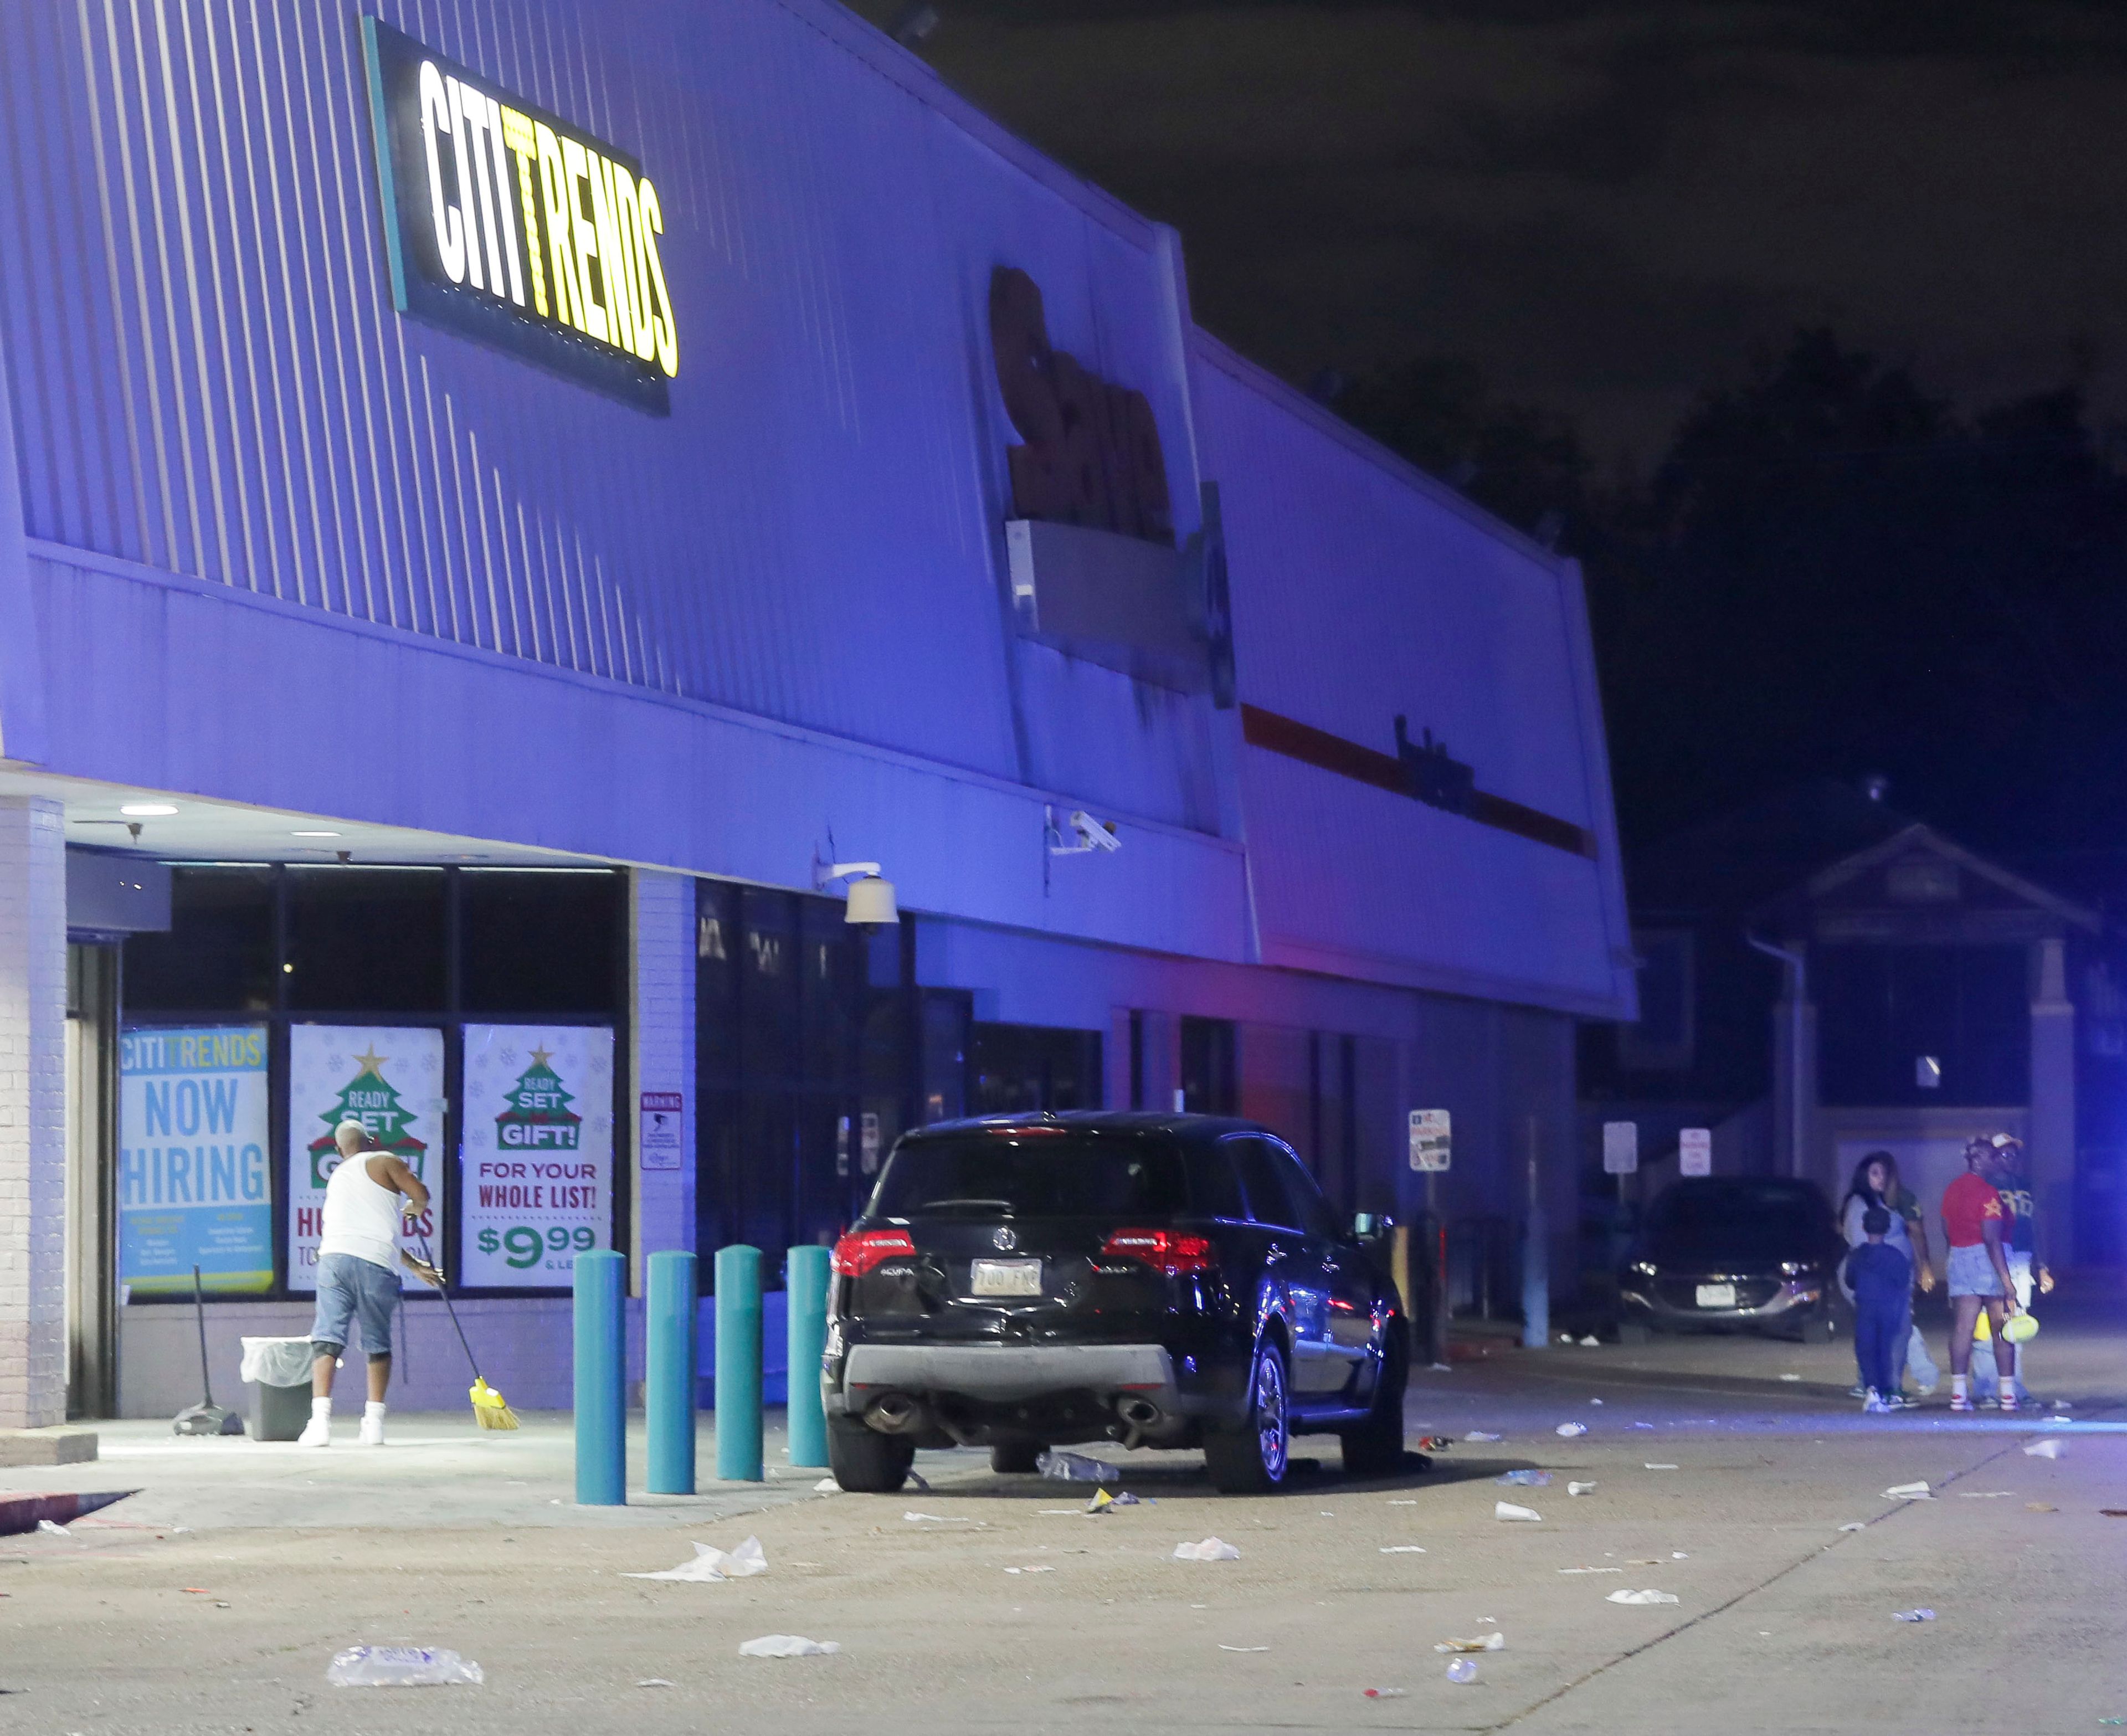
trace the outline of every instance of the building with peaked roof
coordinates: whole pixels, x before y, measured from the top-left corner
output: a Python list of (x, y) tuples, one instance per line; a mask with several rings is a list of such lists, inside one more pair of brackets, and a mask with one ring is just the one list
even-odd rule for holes
[(1710, 1127), (1715, 1171), (1804, 1175), (1837, 1198), (1860, 1157), (1879, 1148), (1895, 1154), (1908, 1183), (1930, 1202), (1961, 1169), (1964, 1144), (1975, 1133), (2006, 1129), (2028, 1141), (2043, 1224), (2058, 1257), (2117, 1246), (2116, 1232), (2084, 1181), (2078, 1108), (2115, 1081), (2099, 1060), (2078, 1060), (2077, 984), (2101, 998), (2110, 979), (2101, 914), (1959, 844), (1864, 790), (1826, 781), (1742, 809), (1662, 843), (1631, 866), (1632, 904), (1641, 994), (1637, 1022), (1584, 1032), (1581, 1045), (1584, 1150), (1593, 1150), (1601, 1122), (1630, 1119), (1641, 1127), (1643, 1191), (1677, 1174), (1679, 1130)]

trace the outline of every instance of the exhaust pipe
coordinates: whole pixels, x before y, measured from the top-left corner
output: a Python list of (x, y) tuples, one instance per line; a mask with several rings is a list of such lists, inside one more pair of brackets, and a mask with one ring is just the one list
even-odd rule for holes
[(866, 1411), (866, 1422), (874, 1429), (893, 1435), (919, 1431), (926, 1421), (923, 1408), (917, 1400), (904, 1393), (889, 1393), (873, 1402)]
[(1139, 1445), (1146, 1431), (1157, 1425), (1163, 1418), (1158, 1405), (1139, 1394), (1127, 1394), (1118, 1398), (1114, 1407), (1125, 1428), (1120, 1437), (1123, 1445), (1128, 1449), (1135, 1449)]

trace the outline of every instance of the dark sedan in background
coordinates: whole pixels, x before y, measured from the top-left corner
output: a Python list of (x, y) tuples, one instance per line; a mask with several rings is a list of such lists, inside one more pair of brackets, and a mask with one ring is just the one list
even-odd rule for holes
[(1627, 1341), (1644, 1340), (1649, 1331), (1690, 1330), (1765, 1330), (1807, 1341), (1828, 1341), (1836, 1332), (1837, 1269), (1846, 1250), (1825, 1194), (1812, 1183), (1778, 1179), (1705, 1178), (1679, 1180), (1659, 1196), (1650, 1208), (1618, 1275), (1621, 1335)]

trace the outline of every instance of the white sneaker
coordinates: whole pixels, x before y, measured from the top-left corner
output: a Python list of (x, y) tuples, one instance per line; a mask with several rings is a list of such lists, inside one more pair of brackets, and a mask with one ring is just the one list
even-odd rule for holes
[(383, 1417), (365, 1416), (360, 1422), (358, 1437), (358, 1444), (364, 1446), (381, 1446), (385, 1444), (384, 1430), (384, 1421)]
[(314, 1415), (297, 1440), (297, 1444), (303, 1447), (324, 1448), (330, 1445), (330, 1425), (329, 1417)]

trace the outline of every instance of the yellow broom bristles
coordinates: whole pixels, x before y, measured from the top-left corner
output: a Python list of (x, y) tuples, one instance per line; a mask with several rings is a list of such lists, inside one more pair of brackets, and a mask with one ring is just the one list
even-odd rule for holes
[(514, 1430), (519, 1427), (518, 1420), (500, 1394), (488, 1386), (483, 1378), (477, 1378), (469, 1392), (476, 1421), (481, 1428), (494, 1430)]

